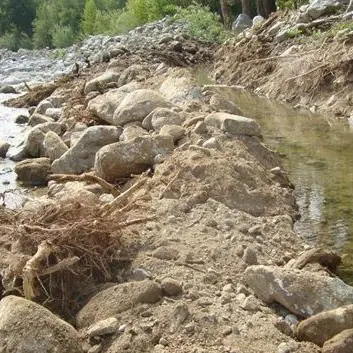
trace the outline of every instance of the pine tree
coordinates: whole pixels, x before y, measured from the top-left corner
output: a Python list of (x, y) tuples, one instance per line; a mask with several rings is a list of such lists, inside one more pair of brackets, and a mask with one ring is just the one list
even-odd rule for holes
[(82, 30), (84, 34), (89, 35), (94, 33), (94, 30), (97, 12), (97, 8), (94, 0), (86, 0), (83, 16), (82, 25)]

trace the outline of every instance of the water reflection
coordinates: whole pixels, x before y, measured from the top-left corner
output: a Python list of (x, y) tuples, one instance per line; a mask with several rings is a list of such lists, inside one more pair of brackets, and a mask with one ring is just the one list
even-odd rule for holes
[(227, 88), (229, 89), (221, 89), (220, 93), (239, 105), (246, 115), (257, 120), (263, 128), (266, 143), (281, 153), (284, 164), (296, 188), (295, 192), (301, 215), (301, 219), (294, 225), (298, 234), (311, 244), (330, 246), (345, 255), (345, 267), (341, 270), (346, 279), (353, 284), (353, 139), (353, 129), (346, 125), (333, 119), (296, 110), (286, 105), (259, 98), (247, 92)]

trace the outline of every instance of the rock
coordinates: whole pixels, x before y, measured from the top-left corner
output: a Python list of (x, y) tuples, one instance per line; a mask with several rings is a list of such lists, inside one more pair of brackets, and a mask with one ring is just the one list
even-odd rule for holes
[(62, 109), (60, 108), (48, 108), (45, 113), (46, 116), (51, 118), (57, 121), (62, 117)]
[(253, 24), (253, 22), (249, 16), (245, 14), (240, 14), (233, 23), (232, 26), (232, 30), (239, 33), (246, 29), (251, 27)]
[(145, 81), (146, 79), (150, 74), (149, 69), (146, 67), (141, 65), (135, 64), (127, 68), (122, 72), (120, 77), (119, 80), (119, 86), (121, 86), (127, 84), (128, 82), (137, 81), (142, 82), (140, 81)]
[(324, 344), (322, 351), (322, 353), (350, 353), (352, 352), (353, 342), (353, 329), (348, 329), (350, 330), (345, 330), (335, 336)]
[(29, 117), (24, 115), (20, 115), (16, 117), (14, 122), (17, 124), (24, 124), (28, 123), (29, 119)]
[(64, 142), (59, 135), (52, 131), (48, 131), (45, 135), (44, 141), (43, 144), (45, 151), (45, 155), (52, 161), (53, 161), (61, 157), (68, 149), (67, 145)]
[(340, 308), (320, 313), (301, 321), (297, 327), (295, 333), (299, 340), (314, 342), (316, 345), (321, 346), (327, 341), (342, 331), (349, 329), (353, 329), (353, 304)]
[(214, 94), (211, 98), (209, 103), (212, 109), (218, 112), (225, 112), (231, 114), (238, 115), (242, 116), (243, 114), (242, 110), (234, 103), (230, 101), (218, 94)]
[(235, 135), (260, 136), (261, 136), (261, 131), (259, 125), (254, 120), (241, 116), (229, 114), (228, 113), (216, 112), (217, 113), (212, 113), (206, 116), (205, 121), (206, 125), (214, 126), (220, 129), (225, 132)]
[(103, 147), (103, 146), (112, 144), (118, 141), (121, 134), (121, 129), (111, 126), (93, 126), (88, 128), (87, 128), (77, 142), (64, 154), (58, 159), (54, 161), (52, 167), (53, 173), (62, 174), (80, 174), (90, 169), (94, 166), (94, 162), (97, 151)]
[(45, 114), (47, 109), (49, 108), (53, 108), (54, 107), (52, 103), (51, 102), (47, 100), (42, 100), (37, 106), (34, 112), (35, 113), (41, 114)]
[(253, 24), (252, 25), (253, 27), (257, 27), (258, 26), (265, 21), (264, 17), (260, 16), (262, 15), (258, 15), (254, 17), (252, 21)]
[[(182, 124), (184, 120), (179, 113), (176, 112), (166, 108), (158, 108), (152, 111), (151, 114), (151, 118), (150, 116), (151, 125), (154, 130), (158, 132), (162, 129), (163, 126), (168, 125), (180, 125)], [(150, 117), (146, 117), (147, 120)]]
[(159, 133), (162, 136), (168, 136), (172, 137), (174, 143), (178, 141), (183, 138), (186, 134), (186, 129), (178, 125), (166, 125), (162, 127)]
[(181, 294), (182, 290), (180, 283), (172, 278), (166, 277), (168, 278), (164, 278), (161, 282), (161, 285), (163, 292), (170, 296), (176, 296), (180, 294)]
[(211, 137), (202, 144), (202, 147), (210, 149), (214, 149), (219, 150), (221, 149), (221, 146), (217, 138), (215, 137)]
[(114, 317), (110, 317), (110, 318), (97, 322), (89, 327), (87, 331), (87, 333), (89, 337), (102, 336), (114, 334), (118, 329), (118, 320)]
[(123, 100), (126, 95), (140, 88), (139, 84), (135, 82), (131, 82), (128, 84), (123, 86), (116, 89), (111, 90), (101, 95), (99, 95), (88, 103), (88, 110), (96, 116), (102, 120), (110, 124), (114, 125), (115, 123), (113, 118), (114, 112)]
[(17, 92), (15, 88), (11, 86), (8, 85), (0, 87), (0, 93), (5, 94), (17, 94)]
[(243, 257), (244, 262), (249, 265), (257, 265), (258, 263), (257, 258), (257, 254), (255, 249), (251, 246), (250, 246), (245, 249)]
[(27, 185), (38, 186), (46, 185), (48, 176), (51, 172), (51, 164), (49, 158), (38, 158), (36, 159), (27, 159), (17, 163), (14, 169), (17, 175), (17, 179)]
[(19, 353), (59, 352), (62, 353), (83, 353), (78, 335), (74, 328), (59, 318), (43, 307), (31, 301), (15, 296), (7, 296), (0, 301), (0, 351), (4, 353), (14, 352)]
[(171, 104), (164, 99), (162, 95), (155, 91), (147, 89), (140, 89), (135, 91), (128, 94), (122, 101), (115, 111), (113, 116), (114, 124), (118, 126), (122, 126), (128, 123), (137, 121), (142, 122), (145, 117), (155, 109), (159, 107), (164, 107), (166, 108), (171, 107)]
[(338, 278), (333, 278), (308, 271), (298, 270), (292, 270), (271, 266), (263, 266), (259, 265), (248, 267), (245, 272), (245, 280), (248, 285), (260, 299), (267, 303), (277, 302), (281, 304), (294, 314), (303, 317), (308, 317), (328, 310), (335, 309), (341, 306), (347, 305), (353, 302), (353, 288), (346, 284)]
[(170, 332), (173, 333), (177, 332), (179, 328), (186, 320), (190, 315), (190, 313), (188, 307), (185, 303), (180, 303), (182, 304), (177, 304), (172, 314)]
[(31, 115), (28, 122), (28, 125), (33, 127), (40, 124), (54, 122), (54, 121), (55, 120), (50, 117), (43, 115), (39, 113), (35, 113)]
[(30, 130), (27, 135), (25, 142), (25, 149), (27, 153), (30, 157), (36, 157), (45, 156), (45, 150), (43, 144), (45, 135), (48, 131), (52, 131), (59, 135), (61, 135), (65, 130), (65, 125), (60, 123), (54, 122), (39, 124)]
[(152, 256), (159, 259), (164, 260), (174, 260), (178, 258), (179, 256), (179, 251), (176, 249), (172, 247), (166, 246), (160, 246), (155, 250), (153, 251)]
[(131, 282), (111, 287), (100, 292), (88, 301), (88, 303), (81, 309), (76, 318), (77, 327), (81, 328), (89, 326), (99, 321), (110, 318), (130, 309), (138, 304), (143, 303), (152, 304), (158, 302), (161, 298), (162, 292), (160, 287), (155, 282), (148, 280), (143, 281)]
[(131, 125), (131, 126), (125, 126), (122, 134), (120, 137), (120, 141), (130, 141), (134, 139), (135, 138), (143, 136), (148, 135), (148, 132), (144, 129), (139, 126), (135, 125)]
[[(310, 20), (309, 21), (317, 19), (322, 16), (334, 13), (341, 8), (342, 8), (345, 3), (345, 1), (335, 0), (313, 0), (309, 5), (304, 14), (301, 18), (306, 17)], [(303, 21), (306, 22), (308, 21)]]
[(258, 311), (260, 308), (260, 304), (258, 300), (252, 295), (246, 297), (244, 301), (242, 302), (241, 306), (244, 310), (251, 311)]
[(170, 137), (160, 136), (142, 136), (130, 141), (111, 144), (100, 149), (97, 153), (94, 166), (95, 170), (99, 176), (108, 181), (114, 181), (119, 178), (129, 177), (133, 174), (139, 174), (146, 170), (153, 165), (154, 159), (157, 155), (166, 155), (172, 151), (174, 146), (173, 141)]
[(5, 158), (8, 151), (10, 147), (10, 144), (8, 142), (4, 141), (1, 141), (0, 139), (0, 158)]
[(132, 274), (131, 278), (135, 281), (141, 281), (147, 279), (151, 279), (153, 278), (152, 273), (142, 268), (135, 268), (132, 273)]
[(108, 71), (97, 77), (86, 83), (84, 90), (84, 92), (86, 95), (92, 91), (96, 91), (103, 92), (106, 88), (107, 84), (114, 82), (118, 82), (120, 75), (114, 72)]

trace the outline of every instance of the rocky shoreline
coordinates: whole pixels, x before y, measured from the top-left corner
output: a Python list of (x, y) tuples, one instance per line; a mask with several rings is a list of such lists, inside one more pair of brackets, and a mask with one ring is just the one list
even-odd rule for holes
[[(215, 48), (180, 34), (171, 35), (160, 30), (153, 38), (155, 49), (149, 41), (136, 52), (117, 43), (114, 56), (64, 82), (34, 107), (30, 107), (29, 130), (21, 151), (10, 157), (17, 160), (16, 171), (21, 182), (31, 185), (48, 185), (48, 196), (28, 201), (21, 212), (2, 210), (0, 228), (2, 234), (1, 251), (0, 351), (34, 352), (39, 351), (109, 353), (118, 352), (226, 352), (231, 353), (350, 352), (352, 339), (352, 317), (353, 289), (333, 274), (341, 259), (336, 254), (323, 249), (310, 249), (292, 229), (298, 214), (292, 187), (277, 155), (263, 144), (260, 127), (255, 121), (242, 116), (242, 111), (210, 86), (199, 87), (190, 64), (209, 66)], [(150, 33), (152, 25), (135, 33)]]

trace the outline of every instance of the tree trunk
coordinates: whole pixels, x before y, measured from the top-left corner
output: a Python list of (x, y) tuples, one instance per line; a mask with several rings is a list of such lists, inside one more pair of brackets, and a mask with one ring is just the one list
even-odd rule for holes
[(266, 16), (264, 7), (263, 0), (258, 0), (256, 1), (257, 9), (257, 14), (265, 18)]
[(248, 15), (251, 19), (251, 5), (250, 0), (241, 0), (242, 6), (242, 13)]
[(230, 28), (231, 24), (231, 14), (230, 7), (228, 1), (229, 0), (220, 0), (221, 10), (224, 23), (224, 25), (228, 28)]
[(269, 15), (277, 10), (275, 0), (257, 0), (257, 8), (258, 14), (264, 17), (264, 18), (268, 18)]

